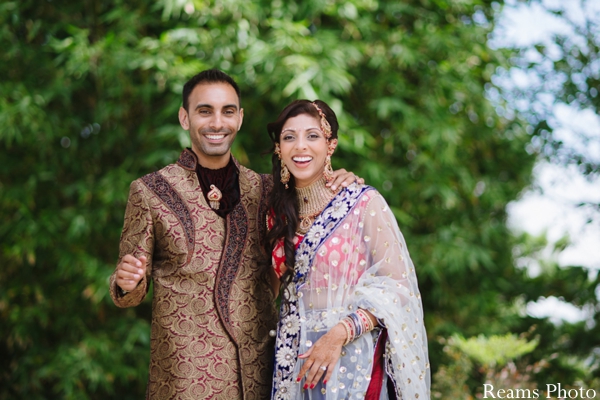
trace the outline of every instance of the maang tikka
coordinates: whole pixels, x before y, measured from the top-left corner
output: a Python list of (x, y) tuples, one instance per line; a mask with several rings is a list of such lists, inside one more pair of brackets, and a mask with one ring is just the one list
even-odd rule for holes
[(315, 107), (319, 114), (321, 119), (321, 128), (323, 132), (328, 143), (328, 149), (327, 156), (325, 162), (324, 168), (323, 175), (327, 182), (330, 182), (333, 178), (333, 171), (331, 163), (331, 157), (338, 143), (337, 139), (330, 140), (332, 135), (331, 127), (324, 113), (318, 105), (314, 102), (312, 102), (313, 106)]
[(318, 105), (314, 102), (312, 102), (313, 106), (315, 107), (319, 114), (321, 119), (321, 128), (324, 134), (326, 139), (328, 140), (330, 139), (332, 134), (331, 127), (324, 113)]
[(281, 170), (280, 174), (281, 176), (280, 180), (283, 185), (284, 183), (285, 189), (289, 189), (288, 183), (290, 179), (290, 173), (287, 167), (283, 161), (281, 156), (281, 152), (280, 148), (279, 143), (276, 143), (275, 146), (274, 154), (276, 154), (277, 155), (281, 165)]

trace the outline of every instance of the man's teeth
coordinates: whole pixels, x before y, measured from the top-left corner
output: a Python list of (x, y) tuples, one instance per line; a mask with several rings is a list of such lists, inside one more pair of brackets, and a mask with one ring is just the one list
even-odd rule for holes
[(206, 135), (207, 138), (211, 140), (219, 140), (225, 137), (225, 135)]
[(312, 157), (293, 157), (293, 161), (298, 162), (307, 162), (312, 160)]

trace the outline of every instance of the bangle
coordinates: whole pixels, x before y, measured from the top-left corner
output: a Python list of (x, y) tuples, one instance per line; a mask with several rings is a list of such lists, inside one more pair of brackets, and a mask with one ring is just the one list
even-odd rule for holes
[(343, 344), (343, 346), (344, 346), (351, 342), (353, 338), (352, 329), (351, 325), (349, 323), (345, 317), (344, 319), (340, 320), (340, 322), (344, 328), (346, 332), (346, 338)]
[(361, 309), (359, 309), (355, 312), (360, 316), (361, 322), (363, 325), (363, 329), (364, 333), (372, 331), (374, 329), (374, 325), (371, 319), (365, 310)]
[(349, 316), (352, 320), (354, 324), (356, 333), (354, 338), (357, 338), (361, 336), (365, 333), (364, 331), (364, 327), (360, 320), (360, 318), (356, 312), (355, 313), (351, 313)]
[(346, 340), (343, 345), (344, 346), (353, 341), (364, 334), (373, 330), (374, 329), (374, 325), (370, 317), (365, 310), (359, 308), (356, 312), (349, 314), (343, 318), (339, 321), (343, 326), (346, 331)]

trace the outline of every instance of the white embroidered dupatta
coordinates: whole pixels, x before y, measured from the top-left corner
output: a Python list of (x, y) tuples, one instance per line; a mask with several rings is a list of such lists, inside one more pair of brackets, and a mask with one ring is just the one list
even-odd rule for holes
[[(277, 335), (274, 377), (272, 399), (363, 399), (371, 380), (372, 364), (375, 346), (380, 331), (376, 330), (363, 336), (343, 347), (342, 354), (327, 385), (320, 383), (313, 389), (303, 390), (304, 381), (295, 382), (303, 361), (296, 357), (304, 352), (343, 317), (359, 308), (368, 309), (388, 331), (385, 353), (385, 368), (393, 383), (399, 399), (430, 399), (430, 373), (422, 307), (415, 271), (404, 240), (393, 215), (382, 196), (371, 187), (353, 184), (338, 194), (315, 221), (296, 251), (295, 275), (284, 296), (289, 299), (288, 304), (283, 301)], [(384, 384), (381, 397), (387, 399), (387, 390)]]

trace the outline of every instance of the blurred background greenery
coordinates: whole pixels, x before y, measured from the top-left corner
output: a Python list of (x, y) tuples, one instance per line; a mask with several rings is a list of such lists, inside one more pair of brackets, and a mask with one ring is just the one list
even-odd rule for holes
[[(597, 112), (600, 105), (598, 68), (600, 35), (592, 15), (583, 27), (584, 42), (553, 38), (561, 53), (558, 58), (539, 45), (526, 50), (538, 52), (540, 63), (518, 64), (523, 49), (490, 47), (491, 34), (504, 1), (474, 0), (209, 0), (79, 0), (4, 0), (0, 8), (0, 399), (140, 399), (144, 396), (149, 354), (149, 301), (134, 309), (117, 309), (109, 298), (107, 282), (115, 263), (129, 183), (136, 178), (175, 161), (182, 148), (189, 145), (188, 134), (179, 127), (177, 116), (183, 82), (202, 69), (217, 67), (231, 74), (241, 86), (245, 120), (234, 147), (234, 155), (245, 165), (259, 172), (270, 172), (266, 126), (286, 103), (297, 98), (322, 99), (332, 105), (341, 120), (341, 136), (333, 167), (351, 169), (381, 191), (394, 210), (418, 270), (430, 346), (433, 398), (468, 399), (480, 397), (486, 381), (498, 388), (534, 388), (561, 381), (563, 387), (600, 388), (600, 312), (597, 295), (600, 279), (583, 266), (562, 266), (541, 254), (546, 238), (512, 233), (507, 226), (506, 206), (531, 184), (533, 164), (538, 160), (578, 165), (585, 176), (598, 176), (598, 165), (580, 154), (566, 152), (543, 116), (511, 104), (536, 93), (507, 94), (491, 80), (495, 74), (516, 67), (534, 71), (542, 65), (556, 77), (555, 98)], [(590, 320), (558, 324), (526, 314), (524, 305), (545, 296), (556, 296), (578, 307), (592, 309)], [(535, 276), (516, 264), (517, 257), (532, 257), (544, 266)]]

